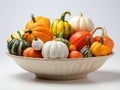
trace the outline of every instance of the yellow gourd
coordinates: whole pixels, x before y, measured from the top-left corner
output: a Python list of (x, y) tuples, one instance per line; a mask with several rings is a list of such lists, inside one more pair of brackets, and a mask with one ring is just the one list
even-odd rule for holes
[(96, 41), (97, 42), (95, 42), (91, 45), (90, 49), (93, 55), (98, 56), (102, 56), (110, 54), (112, 51), (113, 50), (108, 47), (109, 46), (103, 45), (103, 38), (101, 38), (101, 43)]
[(73, 32), (73, 29), (72, 31), (71, 26), (68, 22), (68, 21), (65, 20), (65, 16), (66, 14), (71, 15), (71, 13), (69, 12), (64, 12), (61, 16), (61, 18), (59, 19), (55, 19), (51, 26), (51, 31), (53, 35), (57, 38), (61, 37), (60, 38), (68, 39)]

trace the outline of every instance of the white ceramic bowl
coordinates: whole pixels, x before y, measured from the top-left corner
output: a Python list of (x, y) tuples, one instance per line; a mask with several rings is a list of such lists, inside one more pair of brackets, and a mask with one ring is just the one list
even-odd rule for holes
[(10, 57), (14, 59), (15, 63), (21, 67), (22, 68), (30, 72), (35, 74), (38, 78), (47, 79), (65, 80), (72, 79), (78, 79), (86, 77), (88, 73), (89, 73), (96, 70), (102, 66), (109, 57), (113, 55), (113, 53), (110, 55), (97, 57), (83, 58), (79, 59), (81, 58), (70, 59), (66, 58), (58, 59), (53, 59), (37, 58), (32, 58), (20, 56), (18, 56), (12, 55), (8, 53), (6, 54), (10, 56)]

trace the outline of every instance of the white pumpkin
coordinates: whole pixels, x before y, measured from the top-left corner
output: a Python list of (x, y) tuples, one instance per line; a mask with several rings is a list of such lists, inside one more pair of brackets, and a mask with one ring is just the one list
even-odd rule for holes
[(94, 25), (92, 20), (87, 17), (83, 16), (82, 12), (80, 15), (81, 16), (76, 16), (72, 17), (69, 21), (69, 23), (74, 31), (74, 32), (82, 30), (90, 32), (94, 29)]
[(34, 35), (34, 38), (32, 42), (32, 48), (35, 50), (41, 50), (43, 46), (43, 44), (44, 44), (42, 40), (38, 38)]
[(42, 50), (42, 56), (45, 58), (67, 58), (69, 54), (69, 52), (68, 48), (63, 42), (59, 41), (52, 40), (54, 41), (49, 41), (44, 44)]

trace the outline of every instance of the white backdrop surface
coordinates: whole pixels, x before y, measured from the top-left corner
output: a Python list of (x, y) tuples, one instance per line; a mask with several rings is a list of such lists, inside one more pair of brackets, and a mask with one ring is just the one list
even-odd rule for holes
[[(120, 17), (119, 19), (120, 13), (119, 11), (120, 7), (120, 1), (118, 0), (0, 0), (0, 42), (0, 73), (1, 71), (0, 78), (0, 90), (30, 90), (40, 90), (38, 89), (45, 90), (57, 90), (55, 89), (62, 90), (60, 89), (65, 90), (67, 89), (72, 90), (97, 90), (95, 89), (102, 90), (107, 90), (105, 89), (114, 90), (119, 90), (120, 86), (120, 69), (119, 71), (120, 65), (119, 57), (120, 51), (120, 43), (119, 39), (120, 33)], [(36, 16), (41, 15), (50, 18), (51, 22), (55, 19), (59, 17), (64, 11), (71, 11), (72, 16), (67, 16), (66, 18), (67, 20), (73, 16), (78, 16), (83, 11), (83, 15), (88, 17), (92, 19), (96, 28), (98, 26), (102, 26), (106, 27), (109, 36), (114, 40), (115, 44), (115, 46), (113, 50), (115, 52), (114, 56), (109, 59), (102, 68), (92, 73), (86, 78), (81, 80), (63, 81), (56, 81), (40, 80), (36, 79), (34, 75), (30, 73), (25, 71), (17, 66), (13, 61), (11, 58), (6, 55), (7, 47), (6, 41), (8, 36), (9, 35), (14, 31), (20, 30), (25, 28), (25, 23), (29, 20), (32, 13)]]

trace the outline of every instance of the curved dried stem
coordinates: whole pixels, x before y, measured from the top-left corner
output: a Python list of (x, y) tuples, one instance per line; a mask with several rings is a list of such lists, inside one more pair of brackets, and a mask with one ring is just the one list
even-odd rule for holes
[(102, 32), (101, 36), (107, 36), (107, 33), (105, 27), (97, 27), (93, 30), (92, 30), (91, 34), (93, 35), (98, 29), (102, 30)]

